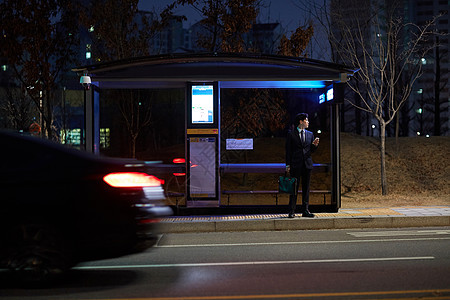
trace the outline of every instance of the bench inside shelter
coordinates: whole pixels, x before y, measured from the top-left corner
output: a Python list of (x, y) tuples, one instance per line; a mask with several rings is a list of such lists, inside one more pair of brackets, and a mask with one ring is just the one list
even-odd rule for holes
[[(266, 173), (283, 174), (285, 171), (285, 163), (234, 163), (232, 164), (221, 164), (221, 173)], [(265, 194), (269, 194), (274, 195), (275, 199), (275, 204), (278, 205), (279, 196), (280, 194), (278, 190), (223, 190), (222, 194), (227, 196), (227, 205), (230, 205), (230, 197), (233, 195)], [(326, 172), (330, 171), (330, 164), (314, 164), (313, 173)], [(326, 205), (326, 195), (331, 195), (331, 190), (310, 190), (310, 194), (323, 194), (323, 204)], [(299, 189), (298, 193), (300, 194), (303, 192)]]

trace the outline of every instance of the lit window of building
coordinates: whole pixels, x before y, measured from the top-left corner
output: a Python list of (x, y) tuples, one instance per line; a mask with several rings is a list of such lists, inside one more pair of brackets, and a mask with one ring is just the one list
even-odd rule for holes
[(100, 147), (103, 149), (109, 149), (110, 147), (110, 129), (108, 128), (100, 128)]

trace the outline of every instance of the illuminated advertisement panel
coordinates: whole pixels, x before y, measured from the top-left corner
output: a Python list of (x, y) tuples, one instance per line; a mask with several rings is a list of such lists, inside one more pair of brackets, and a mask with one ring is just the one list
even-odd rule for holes
[(334, 92), (332, 87), (331, 90), (330, 88), (327, 92), (327, 99), (325, 100), (329, 101), (333, 100), (334, 96)]
[(319, 94), (319, 104), (321, 104), (325, 102), (325, 94), (321, 94), (320, 96)]
[(214, 90), (212, 85), (192, 85), (192, 103), (191, 107), (192, 119), (192, 124), (214, 124)]
[(217, 195), (217, 185), (216, 155), (217, 151), (216, 146), (216, 137), (191, 137), (189, 141), (190, 165), (189, 190), (190, 197), (195, 198), (215, 198)]
[(327, 90), (326, 93), (320, 94), (318, 98), (319, 100), (319, 104), (326, 103), (324, 102), (333, 100), (334, 96), (334, 92), (332, 87), (331, 89)]

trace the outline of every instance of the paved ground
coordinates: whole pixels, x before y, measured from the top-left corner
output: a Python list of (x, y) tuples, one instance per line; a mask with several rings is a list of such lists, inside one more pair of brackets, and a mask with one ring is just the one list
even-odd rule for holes
[(259, 214), (251, 215), (175, 216), (167, 217), (161, 220), (161, 230), (166, 233), (175, 232), (205, 232), (238, 231), (283, 230), (322, 229), (369, 228), (388, 228), (411, 227), (444, 226), (450, 226), (450, 206), (415, 206), (413, 207), (374, 208), (340, 209), (338, 213), (316, 213), (316, 218), (302, 218), (300, 213), (296, 218), (292, 219), (287, 218), (287, 214)]

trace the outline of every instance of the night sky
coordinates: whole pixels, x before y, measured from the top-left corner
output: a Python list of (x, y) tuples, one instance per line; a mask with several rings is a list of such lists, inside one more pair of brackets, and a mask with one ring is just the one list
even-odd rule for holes
[[(263, 4), (266, 8), (262, 8), (258, 20), (260, 22), (279, 22), (289, 30), (295, 30), (299, 25), (303, 25), (305, 23), (306, 17), (299, 7), (295, 4), (299, 0), (264, 0)], [(164, 7), (173, 2), (172, 0), (141, 0), (139, 3), (139, 9), (144, 10), (160, 12)], [(184, 25), (186, 27), (200, 20), (201, 16), (199, 13), (192, 9), (188, 8), (176, 9), (176, 13), (186, 15), (188, 19)]]

